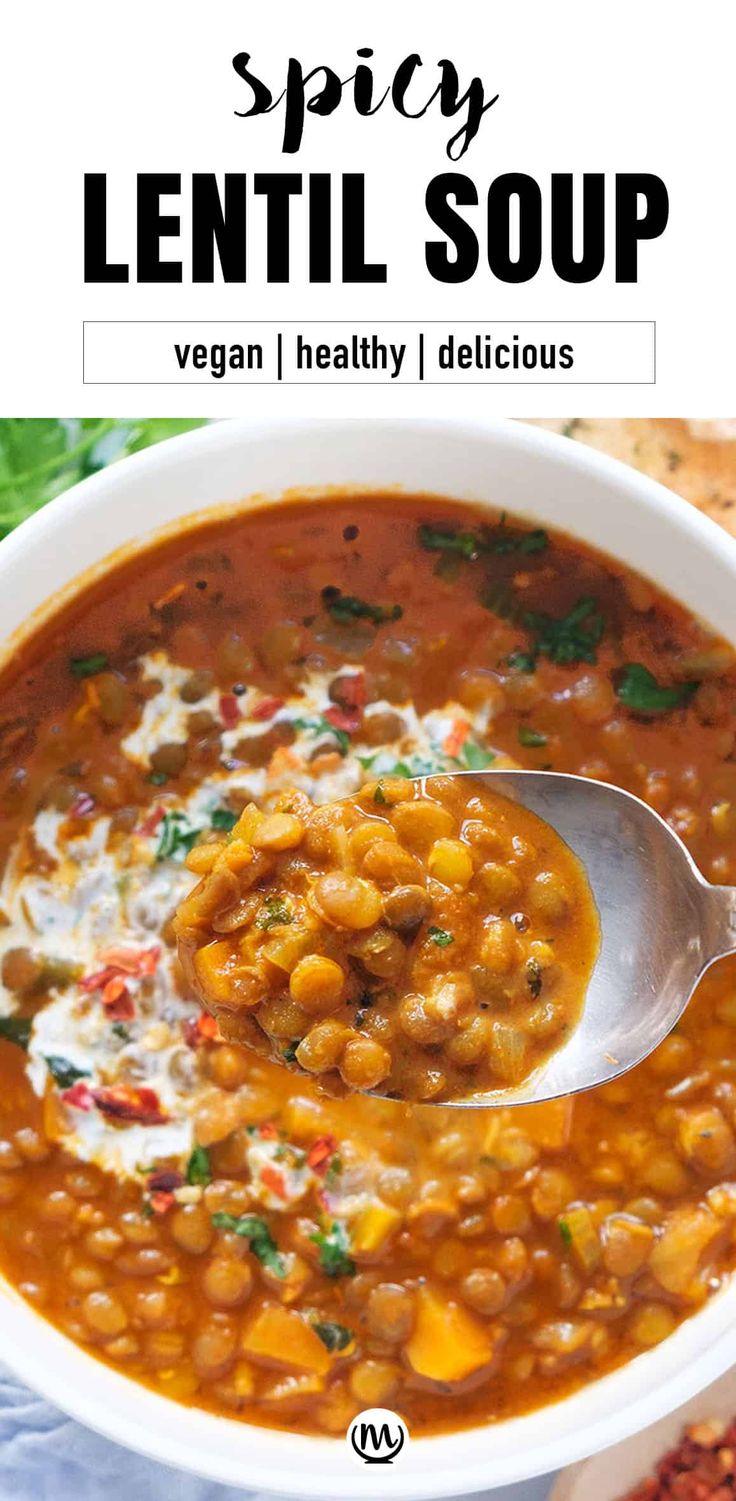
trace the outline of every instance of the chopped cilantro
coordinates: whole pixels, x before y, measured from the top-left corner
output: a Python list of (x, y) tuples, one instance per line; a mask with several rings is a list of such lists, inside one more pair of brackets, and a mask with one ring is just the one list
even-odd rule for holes
[(211, 817), (211, 825), (214, 830), (229, 832), (233, 829), (238, 820), (238, 815), (225, 807), (221, 807), (213, 810)]
[(78, 1068), (63, 1057), (53, 1055), (49, 1056), (45, 1055), (44, 1060), (56, 1084), (63, 1090), (69, 1089), (80, 1079), (89, 1077), (89, 1070)]
[(324, 1322), (313, 1322), (312, 1327), (329, 1352), (343, 1351), (354, 1341), (354, 1334), (350, 1329), (336, 1322), (328, 1321)]
[(267, 898), (256, 918), (255, 925), (260, 931), (269, 931), (272, 927), (290, 925), (293, 920), (293, 914), (284, 900), (277, 897)]
[(156, 861), (162, 861), (167, 859), (182, 858), (192, 849), (203, 830), (193, 827), (186, 816), (182, 811), (175, 810), (165, 814), (160, 829), (159, 843), (156, 852)]
[(443, 948), (448, 946), (455, 942), (454, 936), (449, 932), (439, 927), (432, 925), (427, 930), (428, 936), (438, 947)]
[(336, 1220), (329, 1231), (318, 1231), (311, 1235), (310, 1240), (318, 1246), (320, 1266), (327, 1276), (333, 1277), (346, 1276), (355, 1276), (356, 1266), (349, 1254), (349, 1239), (345, 1225)]
[(162, 786), (166, 784), (168, 780), (167, 774), (163, 772), (159, 772), (153, 771), (146, 779), (148, 783), (154, 786)]
[(32, 1023), (30, 1018), (15, 1016), (0, 1017), (0, 1039), (12, 1042), (27, 1051), (31, 1033)]
[(189, 1185), (205, 1187), (212, 1181), (212, 1175), (208, 1153), (203, 1146), (196, 1145), (191, 1153), (185, 1171), (186, 1180)]
[(503, 522), (495, 531), (495, 536), (490, 537), (485, 549), (497, 555), (505, 555), (515, 553), (527, 555), (543, 551), (547, 548), (549, 540), (547, 532), (540, 527), (532, 530), (510, 529)]
[(429, 524), (421, 524), (418, 529), (418, 541), (424, 550), (445, 553), (453, 553), (469, 559), (477, 557), (479, 549), (478, 539), (471, 533), (459, 531), (451, 527), (435, 527)]
[(385, 805), (387, 801), (384, 790), (383, 784), (383, 780), (379, 779), (374, 790), (373, 797), (374, 804)]
[(336, 741), (338, 749), (343, 756), (347, 755), (350, 745), (350, 737), (347, 731), (338, 728), (333, 725), (323, 716), (313, 718), (299, 717), (291, 721), (293, 728), (303, 730), (312, 730), (316, 736), (323, 735), (329, 735)]
[(605, 623), (602, 615), (597, 611), (595, 598), (585, 597), (579, 599), (567, 615), (558, 619), (545, 613), (527, 612), (523, 618), (524, 625), (535, 633), (537, 638), (533, 648), (536, 656), (543, 655), (559, 665), (573, 665), (580, 662), (597, 663), (596, 649), (604, 633)]
[(536, 656), (532, 653), (518, 650), (511, 653), (506, 660), (506, 665), (516, 671), (521, 673), (530, 674), (535, 671), (536, 663)]
[(537, 748), (546, 746), (548, 742), (546, 736), (526, 725), (522, 724), (518, 728), (518, 741), (521, 746), (529, 748)]
[(284, 1278), (286, 1274), (286, 1265), (284, 1257), (279, 1251), (266, 1221), (260, 1216), (253, 1214), (246, 1214), (239, 1217), (221, 1211), (212, 1214), (212, 1222), (215, 1228), (228, 1230), (248, 1240), (251, 1251), (266, 1269), (279, 1278)]
[(487, 768), (495, 761), (495, 755), (472, 741), (468, 740), (462, 748), (461, 759), (469, 770), (482, 770)]
[(565, 1219), (560, 1219), (558, 1223), (560, 1235), (564, 1245), (567, 1247), (571, 1247), (573, 1238), (571, 1229), (568, 1223)]
[(654, 676), (642, 663), (628, 663), (622, 667), (617, 677), (616, 692), (620, 701), (635, 714), (658, 714), (686, 705), (700, 684), (692, 681), (669, 686), (660, 685)]
[(108, 665), (108, 656), (103, 653), (96, 653), (86, 657), (73, 657), (69, 659), (69, 664), (72, 674), (80, 680), (97, 674), (105, 670)]
[(354, 596), (345, 595), (339, 590), (330, 590), (322, 592), (327, 610), (335, 620), (343, 623), (360, 619), (368, 619), (377, 626), (384, 623), (401, 619), (404, 609), (398, 604), (386, 607), (368, 603)]
[(281, 1055), (285, 1063), (292, 1064), (297, 1061), (296, 1056), (297, 1049), (299, 1045), (299, 1040), (293, 1040), (282, 1050)]
[(114, 1022), (111, 1029), (113, 1034), (126, 1044), (129, 1040), (131, 1035), (129, 1030), (122, 1022)]
[(533, 999), (537, 999), (541, 993), (543, 982), (543, 973), (538, 960), (531, 956), (527, 961), (526, 966), (526, 973), (528, 988)]
[(343, 1162), (341, 1156), (336, 1152), (331, 1158), (325, 1176), (325, 1185), (329, 1188), (334, 1187), (337, 1179), (343, 1169)]

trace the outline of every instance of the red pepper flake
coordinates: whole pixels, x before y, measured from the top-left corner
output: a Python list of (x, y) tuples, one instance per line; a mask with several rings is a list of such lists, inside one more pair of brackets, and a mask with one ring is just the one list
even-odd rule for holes
[(260, 1139), (267, 1140), (277, 1140), (279, 1136), (278, 1130), (274, 1122), (265, 1122), (259, 1125), (257, 1133)]
[(270, 720), (284, 705), (284, 700), (276, 696), (269, 696), (260, 700), (251, 711), (250, 717), (255, 720), (262, 721)]
[(165, 816), (165, 810), (162, 806), (157, 805), (138, 828), (136, 832), (141, 835), (149, 837), (154, 836)]
[(216, 1019), (208, 1013), (202, 1012), (198, 1017), (187, 1019), (183, 1025), (184, 1038), (187, 1045), (192, 1048), (196, 1048), (206, 1042), (215, 1040), (218, 1035), (218, 1027)]
[(136, 976), (150, 975), (154, 973), (161, 956), (161, 947), (157, 945), (148, 949), (138, 950), (121, 947), (112, 947), (100, 953), (100, 960), (105, 965), (129, 975)]
[(106, 982), (102, 992), (101, 999), (111, 1020), (120, 1021), (132, 1020), (135, 1015), (134, 1003), (125, 981), (118, 975)]
[(60, 1098), (64, 1103), (73, 1108), (84, 1111), (90, 1111), (95, 1104), (94, 1095), (89, 1085), (82, 1080), (78, 1080), (75, 1084), (61, 1093)]
[(461, 718), (454, 720), (450, 731), (443, 742), (442, 748), (446, 755), (454, 758), (458, 757), (471, 731), (471, 723)]
[(337, 1148), (336, 1139), (331, 1135), (325, 1135), (315, 1140), (307, 1155), (307, 1164), (313, 1171), (321, 1176), (327, 1171), (329, 1160), (334, 1154)]
[(90, 993), (103, 988), (111, 981), (117, 977), (117, 971), (113, 968), (108, 966), (103, 969), (80, 979), (78, 983), (81, 990)]
[(95, 800), (88, 792), (80, 791), (69, 809), (69, 817), (73, 819), (79, 819), (89, 816), (93, 811), (95, 807)]
[(687, 1428), (677, 1446), (664, 1455), (657, 1467), (655, 1474), (634, 1487), (623, 1501), (728, 1501), (736, 1495), (736, 1420), (727, 1425), (716, 1419), (698, 1423)]
[(95, 1088), (91, 1091), (93, 1102), (104, 1115), (123, 1121), (137, 1122), (146, 1125), (165, 1124), (169, 1118), (162, 1109), (156, 1092), (147, 1086), (135, 1087), (122, 1085)]
[(333, 727), (350, 735), (354, 734), (360, 727), (362, 718), (360, 710), (356, 709), (346, 709), (335, 704), (326, 710), (323, 717)]
[(173, 1192), (167, 1191), (152, 1191), (147, 1199), (155, 1216), (161, 1216), (168, 1212), (175, 1202), (175, 1198)]
[(240, 709), (237, 697), (233, 693), (220, 695), (219, 704), (219, 712), (226, 729), (233, 729), (239, 722), (241, 717), (240, 713)]
[(284, 1200), (288, 1198), (284, 1177), (282, 1172), (273, 1166), (267, 1164), (261, 1171), (260, 1176), (262, 1184), (274, 1194)]

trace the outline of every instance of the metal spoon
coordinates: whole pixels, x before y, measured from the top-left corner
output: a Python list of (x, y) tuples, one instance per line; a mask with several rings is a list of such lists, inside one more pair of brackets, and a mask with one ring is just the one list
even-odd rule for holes
[(676, 1025), (703, 973), (719, 958), (736, 951), (736, 887), (714, 887), (703, 878), (681, 840), (657, 814), (637, 797), (613, 786), (577, 776), (551, 772), (493, 771), (452, 773), (487, 783), (489, 789), (523, 805), (551, 825), (582, 862), (598, 909), (601, 933), (600, 952), (587, 992), (581, 1021), (562, 1047), (518, 1088), (479, 1094), (466, 1101), (442, 1101), (462, 1107), (520, 1104), (548, 1100), (612, 1081), (647, 1057)]

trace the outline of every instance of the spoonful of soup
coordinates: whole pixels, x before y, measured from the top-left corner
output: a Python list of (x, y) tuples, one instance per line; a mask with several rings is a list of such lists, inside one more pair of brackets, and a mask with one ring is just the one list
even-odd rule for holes
[(573, 776), (525, 771), (484, 771), (412, 779), (387, 777), (368, 783), (352, 797), (317, 808), (300, 791), (285, 795), (273, 813), (248, 806), (228, 837), (192, 849), (187, 863), (203, 879), (180, 907), (174, 924), (188, 979), (226, 1037), (318, 1078), (328, 1091), (362, 1090), (406, 1101), (485, 1105), (540, 1101), (609, 1081), (651, 1052), (677, 1021), (703, 971), (717, 956), (736, 948), (736, 892), (706, 884), (677, 836), (644, 803), (617, 788)]

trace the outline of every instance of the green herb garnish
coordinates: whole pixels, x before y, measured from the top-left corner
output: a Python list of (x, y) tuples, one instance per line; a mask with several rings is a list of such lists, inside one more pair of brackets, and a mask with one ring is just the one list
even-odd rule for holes
[(86, 657), (70, 658), (69, 662), (70, 670), (76, 678), (83, 679), (95, 675), (105, 670), (108, 665), (108, 656), (103, 653), (96, 653)]
[(260, 931), (269, 931), (272, 927), (290, 925), (293, 921), (293, 914), (284, 900), (277, 897), (267, 898), (256, 918), (255, 925)]
[(292, 1064), (297, 1061), (296, 1055), (299, 1044), (299, 1040), (293, 1040), (282, 1050), (281, 1055), (285, 1063)]
[(521, 746), (529, 748), (538, 748), (546, 746), (548, 742), (546, 736), (540, 732), (536, 731), (530, 727), (522, 724), (518, 728), (518, 741)]
[(529, 555), (543, 551), (547, 548), (549, 540), (547, 532), (541, 528), (530, 530), (515, 530), (508, 528), (503, 523), (496, 531), (494, 540), (489, 540), (486, 550), (498, 555), (506, 555), (514, 553)]
[(356, 1266), (349, 1254), (349, 1238), (344, 1224), (335, 1221), (329, 1231), (318, 1231), (310, 1236), (310, 1240), (318, 1246), (321, 1270), (330, 1277), (355, 1276)]
[(284, 1257), (279, 1251), (266, 1221), (258, 1215), (248, 1214), (236, 1217), (224, 1212), (217, 1212), (212, 1215), (212, 1222), (215, 1228), (227, 1230), (248, 1240), (251, 1251), (266, 1269), (279, 1278), (286, 1277), (286, 1265)]
[(423, 548), (428, 551), (457, 554), (468, 559), (477, 557), (479, 549), (478, 539), (471, 533), (459, 531), (450, 527), (435, 527), (429, 524), (421, 524), (418, 529), (418, 541)]
[(350, 735), (344, 730), (336, 727), (324, 716), (306, 718), (302, 717), (290, 721), (295, 729), (312, 730), (316, 736), (321, 735), (329, 735), (334, 738), (341, 755), (346, 756), (350, 747)]
[(159, 787), (165, 785), (168, 780), (168, 775), (163, 772), (158, 772), (154, 771), (146, 778), (147, 782), (151, 785)]
[(222, 807), (214, 810), (211, 815), (211, 825), (214, 830), (229, 832), (233, 829), (238, 820), (238, 815), (227, 808)]
[(511, 653), (506, 659), (506, 665), (513, 670), (526, 674), (530, 674), (534, 672), (536, 667), (536, 656), (532, 653), (519, 650)]
[(379, 779), (376, 784), (373, 795), (373, 802), (380, 805), (385, 805), (387, 801), (384, 790), (383, 784), (383, 780)]
[(482, 770), (487, 768), (496, 760), (496, 755), (468, 739), (463, 747), (460, 758), (469, 770)]
[(329, 1188), (334, 1187), (337, 1179), (343, 1169), (343, 1164), (342, 1157), (336, 1152), (330, 1160), (325, 1177), (325, 1185)]
[(129, 1042), (131, 1035), (129, 1029), (121, 1022), (114, 1022), (111, 1029), (113, 1034), (125, 1043)]
[(387, 622), (398, 620), (403, 616), (403, 608), (397, 604), (387, 607), (371, 604), (356, 597), (342, 594), (339, 590), (335, 591), (329, 590), (325, 598), (326, 609), (334, 619), (342, 623), (363, 619), (367, 619), (377, 626)]
[(27, 1050), (31, 1035), (32, 1023), (30, 1018), (15, 1016), (0, 1017), (0, 1039), (11, 1042), (25, 1050)]
[(563, 1219), (558, 1221), (560, 1235), (564, 1245), (569, 1248), (572, 1245), (573, 1237), (571, 1229), (567, 1221)]
[(623, 666), (617, 675), (616, 694), (620, 701), (635, 714), (658, 714), (686, 705), (698, 687), (699, 683), (692, 681), (670, 686), (660, 685), (654, 676), (642, 663), (630, 663)]
[(348, 1347), (354, 1340), (354, 1335), (352, 1331), (339, 1323), (329, 1321), (327, 1322), (315, 1322), (311, 1326), (330, 1353), (341, 1351)]
[(160, 829), (159, 843), (156, 852), (156, 861), (178, 858), (182, 859), (192, 848), (203, 831), (192, 826), (184, 812), (175, 810), (165, 814)]
[(78, 1068), (63, 1057), (53, 1055), (49, 1056), (44, 1055), (44, 1060), (56, 1084), (63, 1090), (69, 1089), (80, 1079), (90, 1077), (89, 1070)]
[(523, 618), (523, 624), (538, 636), (532, 648), (536, 656), (544, 655), (559, 665), (573, 665), (580, 662), (597, 663), (596, 649), (603, 635), (605, 627), (604, 617), (596, 610), (596, 600), (586, 597), (578, 600), (569, 614), (559, 619), (544, 613), (526, 612)]
[(440, 948), (444, 948), (454, 943), (454, 935), (447, 931), (436, 926), (432, 925), (427, 930), (428, 937)]
[(186, 1180), (189, 1185), (205, 1187), (212, 1181), (212, 1175), (208, 1153), (203, 1146), (197, 1145), (192, 1151), (188, 1160), (185, 1172)]
[(543, 984), (543, 974), (541, 966), (536, 958), (531, 957), (527, 960), (526, 967), (526, 973), (528, 988), (533, 999), (537, 999), (541, 993)]

